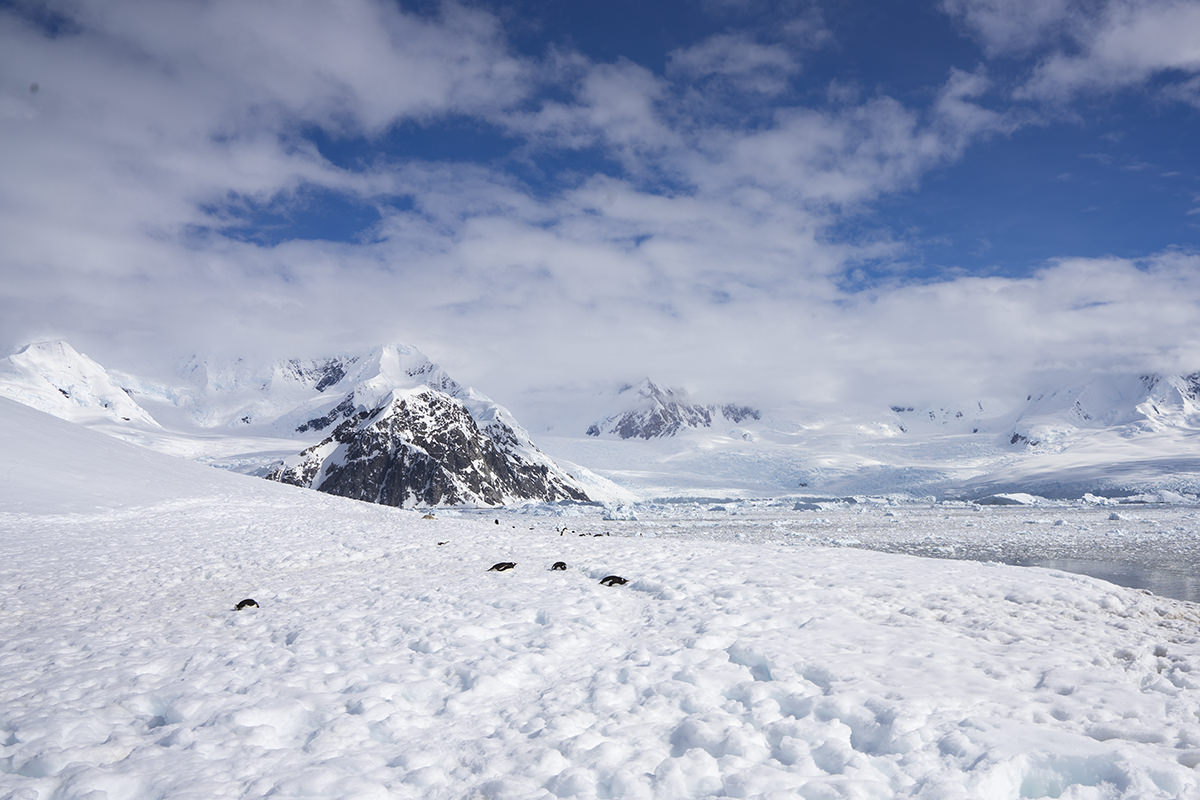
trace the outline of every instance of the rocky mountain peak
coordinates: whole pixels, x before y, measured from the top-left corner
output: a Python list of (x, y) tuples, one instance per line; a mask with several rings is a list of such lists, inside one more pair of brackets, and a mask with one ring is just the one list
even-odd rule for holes
[(331, 435), (281, 466), (271, 477), (281, 481), (355, 499), (395, 506), (426, 506), (450, 504), (496, 505), (523, 500), (588, 500), (581, 486), (515, 431), (494, 419), (490, 427), (481, 427), (462, 401), (429, 386), (395, 391), (375, 409), (355, 411), (335, 427)]
[(684, 390), (660, 387), (648, 377), (637, 384), (624, 385), (617, 393), (617, 403), (623, 410), (591, 425), (585, 433), (590, 436), (614, 435), (622, 439), (639, 438), (646, 439), (673, 436), (686, 429), (708, 428), (719, 422), (738, 424), (748, 420), (758, 420), (762, 414), (754, 408), (733, 404), (709, 405), (692, 402)]

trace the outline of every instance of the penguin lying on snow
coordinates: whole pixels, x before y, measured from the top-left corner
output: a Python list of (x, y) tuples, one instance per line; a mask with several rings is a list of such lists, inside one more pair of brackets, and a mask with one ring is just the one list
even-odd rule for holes
[(516, 566), (516, 562), (498, 562), (488, 569), (487, 571), (504, 571), (512, 569)]
[(258, 608), (259, 604), (252, 598), (247, 598), (237, 603), (235, 610), (241, 610), (248, 607)]
[(565, 562), (557, 561), (551, 566), (550, 570), (566, 570), (567, 566)]
[(601, 584), (606, 586), (623, 585), (627, 584), (628, 580), (622, 577), (615, 575), (609, 575), (600, 580)]

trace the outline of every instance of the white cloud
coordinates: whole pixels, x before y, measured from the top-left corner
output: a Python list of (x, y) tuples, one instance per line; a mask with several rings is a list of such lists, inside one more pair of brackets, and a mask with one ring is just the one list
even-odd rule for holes
[(552, 68), (562, 73), (560, 80), (572, 94), (568, 101), (544, 101), (533, 110), (506, 112), (495, 119), (514, 135), (533, 140), (537, 146), (574, 150), (597, 147), (604, 148), (628, 169), (638, 169), (647, 154), (657, 155), (667, 148), (679, 146), (679, 138), (662, 116), (660, 105), (668, 93), (665, 81), (645, 68), (627, 60), (596, 64), (577, 57), (557, 60)]
[(1166, 98), (1194, 102), (1195, 94), (1192, 81), (1171, 79), (1172, 72), (1194, 75), (1200, 71), (1200, 4), (1194, 0), (943, 0), (942, 8), (976, 35), (990, 55), (1041, 52), (1030, 77), (1014, 94), (1018, 98), (1061, 102), (1080, 92), (1105, 91), (1143, 85), (1154, 77), (1167, 77), (1167, 87), (1160, 92)]
[(1112, 89), (1141, 84), (1158, 74), (1171, 71), (1200, 73), (1200, 4), (1188, 0), (1183, 2), (1111, 3), (1095, 26), (1081, 37), (1081, 52), (1077, 54), (1055, 53), (1040, 63), (1028, 83), (1018, 93), (1018, 97), (1061, 99), (1079, 91)]
[[(849, 244), (829, 241), (830, 226), (883, 194), (911, 186), (985, 136), (1008, 133), (1018, 123), (984, 103), (991, 86), (983, 73), (954, 70), (924, 105), (875, 94), (862, 101), (846, 92), (834, 107), (787, 107), (751, 124), (691, 114), (683, 75), (758, 79), (795, 73), (775, 44), (735, 54), (738, 36), (704, 40), (679, 54), (673, 81), (629, 61), (598, 63), (564, 52), (537, 66), (512, 54), (494, 17), (450, 5), (438, 18), (410, 16), (383, 2), (243, 4), (215, 0), (185, 4), (62, 5), (79, 25), (54, 37), (0, 11), (0, 238), (3, 242), (0, 335), (9, 345), (53, 331), (112, 364), (203, 349), (276, 355), (326, 352), (386, 340), (411, 341), (502, 400), (531, 385), (655, 374), (655, 378), (738, 395), (824, 398), (946, 388), (964, 391), (1019, 378), (1042, 365), (1073, 359), (1095, 363), (1163, 357), (1165, 343), (1190, 343), (1200, 302), (1196, 256), (1169, 253), (1147, 262), (1061, 262), (1026, 280), (965, 278), (850, 295), (838, 287), (847, 270), (864, 260), (901, 254), (886, 237)], [(425, 123), (440, 115), (459, 115), (523, 140), (518, 154), (534, 165), (548, 153), (591, 148), (609, 158), (604, 170), (531, 188), (501, 164), (434, 163), (383, 154), (361, 171), (338, 168), (297, 133), (297, 124), (317, 125), (332, 135), (375, 136), (397, 122)], [(218, 224), (241, 203), (284, 203), (315, 185), (377, 207), (381, 219), (362, 244), (295, 240), (267, 246), (224, 237)]]
[(958, 158), (969, 143), (990, 134), (1010, 132), (1016, 123), (974, 101), (988, 89), (987, 80), (979, 75), (954, 70), (926, 114), (884, 96), (858, 104), (827, 110), (791, 108), (778, 111), (773, 124), (754, 131), (730, 130), (707, 132), (699, 142), (697, 152), (686, 159), (688, 175), (707, 192), (732, 196), (739, 188), (753, 187), (770, 192), (775, 203), (825, 212), (841, 207), (871, 200), (886, 192), (911, 187), (927, 170)]

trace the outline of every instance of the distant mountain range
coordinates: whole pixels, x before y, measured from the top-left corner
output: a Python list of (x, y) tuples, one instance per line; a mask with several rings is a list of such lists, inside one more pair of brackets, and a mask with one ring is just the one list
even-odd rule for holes
[(1200, 431), (1200, 372), (1187, 375), (1103, 375), (1027, 394), (1023, 401), (1008, 409), (986, 409), (981, 402), (965, 408), (923, 408), (899, 405), (891, 406), (897, 429), (904, 433), (969, 433), (997, 437), (1009, 445), (1046, 450), (1059, 450), (1069, 447), (1082, 436), (1099, 431), (1113, 432), (1130, 439), (1170, 431)]
[(405, 506), (596, 500), (615, 504), (639, 497), (748, 494), (906, 495), (975, 498), (1002, 492), (1026, 492), (1061, 497), (1156, 490), (1200, 494), (1200, 374), (1095, 375), (1048, 385), (1004, 405), (995, 401), (930, 405), (902, 402), (824, 410), (705, 401), (647, 379), (597, 396), (589, 407), (605, 409), (584, 429), (567, 436), (545, 433), (548, 456), (508, 410), (476, 390), (460, 384), (414, 347), (390, 345), (355, 354), (271, 362), (187, 360), (171, 380), (153, 381), (108, 369), (62, 342), (40, 342), (0, 360), (0, 395), (136, 443), (235, 470), (366, 501)]
[(690, 402), (686, 393), (679, 389), (662, 388), (648, 378), (635, 385), (626, 385), (618, 391), (617, 402), (623, 406), (623, 410), (593, 424), (585, 431), (589, 437), (613, 436), (623, 439), (651, 439), (676, 435), (683, 430), (707, 428), (722, 424), (733, 425), (761, 419), (761, 412), (748, 406), (731, 404), (709, 405)]

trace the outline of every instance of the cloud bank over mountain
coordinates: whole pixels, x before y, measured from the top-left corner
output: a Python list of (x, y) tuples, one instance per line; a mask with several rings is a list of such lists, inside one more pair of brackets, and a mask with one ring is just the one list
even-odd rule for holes
[[(1200, 256), (1196, 252), (1197, 157), (1150, 145), (1197, 114), (1197, 3), (946, 1), (880, 21), (850, 6), (708, 4), (701, 15), (668, 5), (637, 18), (643, 32), (623, 38), (590, 24), (588, 3), (560, 19), (534, 6), (416, 6), (360, 0), (338, 4), (212, 1), (184, 4), (17, 4), (0, 12), (1, 235), (5, 242), (0, 338), (9, 344), (62, 335), (102, 359), (162, 367), (188, 351), (288, 356), (397, 340), (417, 343), (457, 374), (516, 405), (525, 391), (645, 376), (715, 393), (735, 385), (739, 397), (841, 402), (887, 388), (936, 399), (1012, 391), (1041, 370), (1186, 369), (1200, 365)], [(1036, 151), (1051, 137), (1068, 138), (1069, 161), (1025, 165), (1082, 204), (1021, 230), (1006, 227), (996, 184), (1009, 179), (993, 151)], [(996, 224), (976, 238), (953, 210), (917, 229), (889, 204), (931, 208), (944, 199)], [(1176, 210), (1160, 229), (1134, 218), (1156, 198)], [(1006, 242), (1048, 241), (1032, 259), (1002, 254)], [(1059, 230), (1074, 230), (1096, 248), (1055, 250)], [(1101, 223), (1101, 213), (1131, 220), (1126, 234)], [(892, 76), (887, 58), (925, 59)]]

